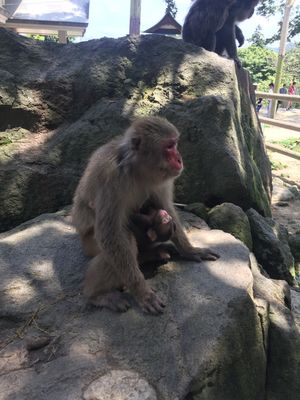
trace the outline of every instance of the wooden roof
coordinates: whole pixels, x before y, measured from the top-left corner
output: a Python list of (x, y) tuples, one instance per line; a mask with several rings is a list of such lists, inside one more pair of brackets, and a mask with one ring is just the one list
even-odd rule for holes
[(4, 9), (10, 14), (3, 26), (7, 28), (12, 28), (17, 32), (23, 34), (35, 34), (48, 35), (57, 34), (58, 31), (66, 31), (69, 36), (83, 36), (88, 25), (89, 13), (89, 6), (90, 0), (5, 0)]
[(89, 16), (89, 0), (18, 0), (19, 5), (9, 18), (14, 20), (43, 21), (77, 23), (87, 24)]
[(182, 27), (181, 26), (169, 12), (165, 14), (165, 15), (157, 24), (148, 29), (144, 31), (144, 33), (163, 34), (171, 34), (175, 35), (177, 34), (181, 34)]

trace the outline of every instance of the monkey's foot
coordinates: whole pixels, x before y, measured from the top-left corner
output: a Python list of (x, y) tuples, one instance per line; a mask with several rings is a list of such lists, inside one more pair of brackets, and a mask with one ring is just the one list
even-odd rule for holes
[(165, 304), (156, 294), (153, 290), (153, 289), (149, 288), (149, 290), (148, 290), (137, 298), (136, 299), (139, 305), (145, 313), (158, 314), (162, 313), (164, 310)]
[(89, 300), (90, 303), (98, 307), (104, 307), (117, 312), (126, 312), (130, 307), (130, 303), (125, 293), (116, 290), (90, 299)]

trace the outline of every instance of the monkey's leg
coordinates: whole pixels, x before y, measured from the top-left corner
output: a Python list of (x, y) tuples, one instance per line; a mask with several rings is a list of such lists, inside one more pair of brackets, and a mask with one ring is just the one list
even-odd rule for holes
[(142, 265), (152, 262), (159, 262), (159, 261), (163, 262), (167, 262), (171, 257), (170, 253), (165, 249), (157, 247), (156, 248), (150, 249), (145, 250), (140, 253), (139, 252), (138, 258), (139, 264)]
[(98, 246), (94, 237), (94, 229), (92, 228), (85, 233), (86, 234), (80, 234), (80, 236), (82, 244), (85, 254), (89, 257), (93, 257), (100, 253), (100, 250)]
[(103, 254), (99, 254), (91, 260), (89, 264), (84, 283), (83, 293), (87, 298), (89, 303), (101, 307), (106, 307), (114, 311), (119, 311), (123, 312), (127, 311), (130, 306), (130, 304), (124, 293), (119, 290), (124, 287), (124, 282), (121, 281), (115, 273), (109, 262)]
[(213, 51), (214, 53), (216, 46), (216, 34), (214, 32), (210, 32), (206, 37), (204, 41), (203, 47), (207, 50), (209, 51)]

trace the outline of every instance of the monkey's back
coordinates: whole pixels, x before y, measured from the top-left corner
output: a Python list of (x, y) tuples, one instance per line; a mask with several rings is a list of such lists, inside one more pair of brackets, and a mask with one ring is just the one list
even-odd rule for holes
[(208, 37), (217, 32), (223, 25), (228, 15), (228, 10), (234, 0), (196, 0), (191, 7), (185, 19), (182, 30), (182, 37), (184, 41), (206, 48), (205, 44)]
[(92, 155), (74, 193), (72, 211), (72, 219), (74, 224), (80, 232), (81, 227), (85, 230), (93, 224), (94, 216), (94, 211), (97, 194), (99, 198), (99, 192), (114, 189), (110, 186), (118, 184), (117, 173), (117, 150), (120, 142), (120, 138), (117, 138), (97, 149)]

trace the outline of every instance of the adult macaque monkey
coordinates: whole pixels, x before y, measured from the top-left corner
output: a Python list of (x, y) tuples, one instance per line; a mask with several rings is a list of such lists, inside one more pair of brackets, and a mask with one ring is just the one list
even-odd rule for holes
[(259, 0), (195, 0), (186, 16), (182, 31), (182, 36), (184, 41), (194, 44), (221, 55), (226, 51), (229, 57), (233, 59), (240, 65), (240, 62), (237, 55), (236, 39), (241, 47), (244, 42), (244, 36), (242, 30), (235, 24), (245, 20), (251, 17)]
[(237, 55), (237, 51), (236, 40), (238, 40), (240, 47), (244, 42), (244, 38), (243, 34), (241, 30), (236, 24), (245, 20), (252, 16), (259, 1), (260, 0), (236, 0), (234, 4), (229, 8), (229, 14), (222, 28), (217, 32), (216, 39), (216, 51), (220, 56), (226, 51), (229, 57), (236, 61), (239, 66), (240, 62)]
[(216, 34), (223, 26), (229, 15), (229, 8), (233, 5), (236, 0), (195, 0), (192, 5), (185, 19), (182, 30), (182, 37), (184, 41), (191, 43), (204, 48), (209, 51), (215, 51), (216, 47)]
[(114, 310), (125, 311), (130, 305), (121, 291), (124, 287), (129, 290), (143, 310), (154, 314), (162, 312), (164, 304), (150, 287), (139, 268), (137, 246), (134, 235), (129, 228), (129, 219), (134, 212), (138, 212), (148, 198), (157, 209), (165, 209), (174, 220), (176, 227), (172, 240), (180, 255), (187, 259), (200, 262), (202, 259), (215, 260), (219, 257), (209, 249), (195, 248), (189, 242), (181, 226), (173, 204), (173, 181), (181, 172), (183, 168), (181, 156), (177, 149), (179, 133), (171, 123), (164, 119), (156, 117), (144, 117), (136, 120), (122, 136), (99, 148), (92, 156), (75, 192), (72, 214), (74, 223), (80, 235), (85, 252), (94, 258), (90, 261), (84, 283), (84, 294), (93, 305), (105, 306)]

